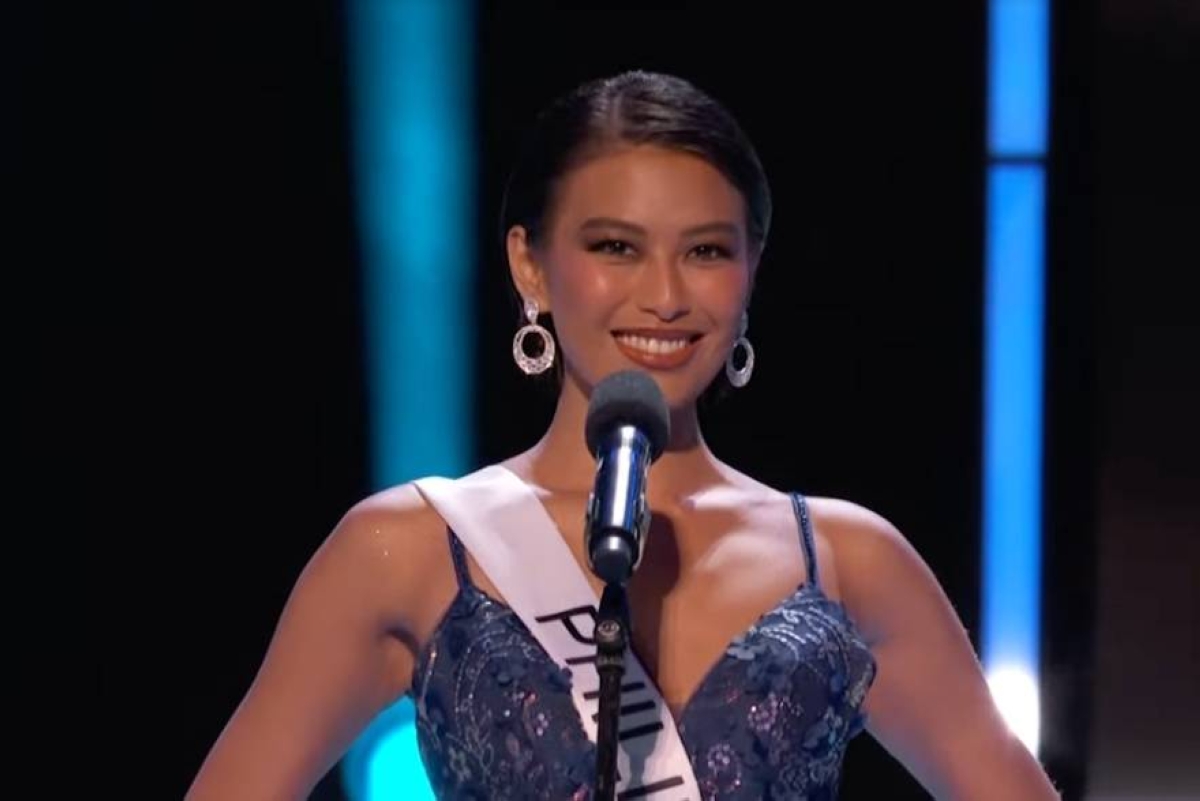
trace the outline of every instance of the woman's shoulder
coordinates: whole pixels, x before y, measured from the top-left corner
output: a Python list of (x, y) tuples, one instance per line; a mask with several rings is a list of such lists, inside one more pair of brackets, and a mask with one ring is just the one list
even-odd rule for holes
[(746, 485), (758, 489), (753, 494), (765, 505), (771, 496), (800, 499), (810, 525), (822, 587), (828, 596), (840, 601), (869, 634), (877, 607), (893, 602), (897, 594), (918, 585), (936, 584), (931, 572), (922, 558), (898, 526), (881, 512), (861, 502), (847, 498), (808, 493), (794, 488), (781, 488), (755, 482)]
[(793, 497), (800, 499), (811, 521), (815, 538), (840, 552), (846, 550), (848, 556), (907, 546), (907, 542), (898, 528), (886, 516), (863, 504), (846, 498), (809, 494), (800, 489), (780, 487), (727, 468), (727, 480), (738, 490), (737, 503), (747, 508), (765, 507), (781, 504), (786, 497), (788, 505)]
[(880, 638), (888, 627), (887, 620), (911, 599), (941, 594), (940, 585), (927, 563), (901, 529), (884, 514), (859, 502), (843, 498), (818, 496), (806, 498), (819, 545), (828, 549), (828, 558), (835, 564), (842, 600), (870, 640)]
[[(306, 574), (335, 574), (346, 577), (357, 587), (359, 596), (373, 598), (383, 608), (399, 612), (412, 609), (421, 602), (420, 593), (429, 569), (444, 557), (448, 542), (444, 523), (422, 496), (414, 482), (405, 482), (363, 496), (349, 506), (318, 548), (306, 570)], [(329, 582), (332, 587), (344, 587), (345, 581)]]
[(360, 498), (347, 508), (334, 532), (347, 532), (348, 536), (368, 530), (376, 531), (389, 536), (411, 536), (415, 533), (435, 525), (438, 518), (436, 513), (420, 492), (416, 481), (408, 481), (373, 492)]
[(838, 497), (805, 495), (805, 500), (814, 528), (824, 536), (841, 556), (844, 550), (846, 558), (860, 557), (883, 550), (907, 546), (907, 541), (902, 533), (893, 522), (876, 510), (853, 500)]
[(730, 481), (739, 491), (736, 501), (745, 508), (776, 506), (785, 502), (791, 505), (793, 497), (800, 499), (812, 525), (815, 540), (820, 547), (833, 549), (841, 557), (844, 550), (847, 557), (863, 556), (868, 553), (907, 546), (904, 536), (894, 524), (882, 514), (860, 503), (844, 498), (809, 494), (800, 489), (780, 487), (736, 471), (726, 470)]
[(428, 504), (419, 491), (415, 482), (406, 482), (364, 495), (348, 507), (327, 538), (324, 547), (349, 549), (382, 555), (406, 551), (427, 541), (442, 525), (436, 511)]

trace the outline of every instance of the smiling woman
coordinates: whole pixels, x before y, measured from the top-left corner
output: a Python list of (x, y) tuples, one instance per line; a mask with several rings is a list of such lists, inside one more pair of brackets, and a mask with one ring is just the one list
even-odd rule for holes
[(615, 142), (607, 151), (595, 154), (557, 181), (555, 210), (546, 220), (513, 222), (506, 241), (514, 282), (520, 294), (554, 317), (571, 383), (587, 389), (615, 370), (637, 367), (653, 371), (673, 409), (686, 409), (716, 376), (737, 335), (762, 245), (752, 242), (743, 195), (719, 170), (702, 157), (651, 141)]
[[(721, 461), (704, 441), (696, 401), (723, 374), (736, 388), (749, 382), (754, 362), (747, 335), (749, 300), (771, 221), (770, 190), (754, 149), (726, 108), (693, 85), (676, 77), (636, 71), (585, 84), (550, 107), (539, 120), (505, 193), (502, 231), (512, 277), (528, 319), (515, 344), (536, 336), (545, 346), (535, 358), (514, 347), (520, 369), (532, 375), (560, 364), (563, 378), (554, 417), (538, 443), (504, 461), (460, 478), (427, 477), (371, 496), (350, 509), (298, 580), (256, 682), (206, 761), (190, 798), (302, 798), (376, 713), (406, 694), (415, 701), (418, 745), (438, 798), (591, 798), (596, 760), (591, 613), (603, 583), (588, 571), (582, 525), (597, 466), (582, 436), (592, 391), (615, 372), (638, 369), (658, 385), (670, 414), (670, 438), (649, 472), (646, 498), (652, 522), (641, 564), (630, 582), (633, 680), (622, 687), (620, 791), (633, 798), (835, 798), (848, 743), (868, 730), (938, 798), (1055, 798), (1045, 774), (998, 714), (962, 626), (923, 560), (885, 519), (854, 503), (771, 488)], [(582, 654), (559, 658), (564, 631)]]

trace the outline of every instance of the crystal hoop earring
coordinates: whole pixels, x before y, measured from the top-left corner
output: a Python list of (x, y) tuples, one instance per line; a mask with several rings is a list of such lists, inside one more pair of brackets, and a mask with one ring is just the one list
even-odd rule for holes
[[(549, 331), (537, 323), (539, 309), (535, 300), (525, 299), (523, 306), (524, 314), (528, 323), (517, 331), (513, 341), (512, 351), (514, 359), (520, 369), (527, 375), (539, 374), (550, 368), (555, 356), (555, 343)], [(542, 342), (541, 353), (536, 356), (529, 356), (524, 349), (524, 339), (531, 334), (538, 336)]]
[[(755, 355), (754, 350), (746, 335), (748, 328), (748, 314), (743, 311), (738, 337), (735, 341), (725, 364), (726, 376), (732, 386), (739, 388), (743, 387), (749, 382), (753, 372), (755, 361)], [(739, 346), (745, 351), (745, 358), (743, 365), (740, 369), (734, 367), (734, 358)]]

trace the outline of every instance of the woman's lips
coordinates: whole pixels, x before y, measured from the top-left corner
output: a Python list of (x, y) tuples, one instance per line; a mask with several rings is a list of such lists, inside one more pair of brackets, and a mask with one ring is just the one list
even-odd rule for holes
[(621, 330), (613, 332), (614, 341), (623, 354), (632, 361), (646, 368), (663, 370), (679, 368), (687, 363), (694, 355), (702, 335), (692, 331), (642, 330)]

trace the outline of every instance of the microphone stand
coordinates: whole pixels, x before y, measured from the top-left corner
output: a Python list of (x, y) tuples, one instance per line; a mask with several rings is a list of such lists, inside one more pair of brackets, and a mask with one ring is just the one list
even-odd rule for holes
[(641, 561), (641, 543), (651, 523), (645, 499), (646, 470), (652, 459), (651, 443), (639, 429), (631, 425), (622, 425), (613, 431), (597, 449), (600, 454), (595, 487), (588, 502), (586, 532), (589, 563), (594, 573), (605, 582), (595, 625), (596, 667), (599, 678), (599, 702), (597, 736), (596, 794), (597, 801), (613, 801), (617, 782), (617, 764), (622, 681), (625, 671), (625, 658), (631, 642), (629, 605), (625, 585)]
[(599, 675), (599, 703), (597, 743), (597, 775), (596, 788), (598, 801), (613, 801), (617, 777), (616, 764), (622, 679), (625, 671), (625, 653), (630, 637), (629, 611), (625, 587), (621, 583), (607, 582), (603, 591), (595, 628), (597, 652), (596, 668)]

